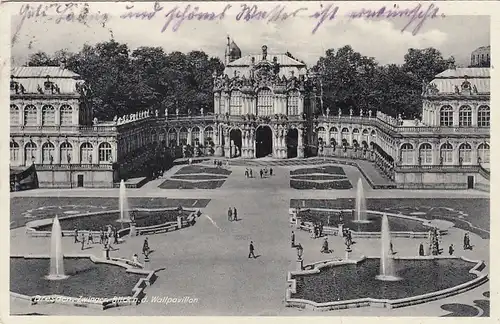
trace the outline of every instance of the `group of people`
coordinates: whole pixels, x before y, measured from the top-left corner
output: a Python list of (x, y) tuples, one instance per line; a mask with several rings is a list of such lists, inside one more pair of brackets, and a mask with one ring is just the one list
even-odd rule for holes
[[(103, 244), (105, 248), (109, 245), (109, 248), (111, 248), (111, 241), (113, 238), (113, 244), (119, 244), (119, 237), (117, 228), (110, 225), (109, 224), (106, 230), (106, 226), (100, 230), (99, 235), (99, 244)], [(80, 233), (76, 227), (74, 230), (74, 243), (81, 243), (81, 250), (84, 250), (86, 245), (90, 245), (95, 243), (93, 234), (91, 230), (86, 231), (87, 235), (86, 236), (84, 231)]]
[(311, 232), (311, 238), (313, 238), (315, 239), (323, 236), (323, 223), (321, 222), (317, 223), (314, 223)]
[(253, 169), (249, 168), (246, 168), (245, 171), (245, 177), (248, 178), (253, 178)]
[[(221, 160), (215, 160), (214, 158), (213, 162), (214, 166), (219, 167), (217, 168), (223, 167), (223, 161)], [(227, 160), (225, 163), (226, 168), (227, 167), (229, 166), (229, 162)]]
[(267, 167), (263, 168), (265, 169), (260, 169), (259, 174), (260, 174), (260, 178), (264, 178), (268, 176), (269, 173), (269, 176), (273, 176), (273, 169), (271, 168), (267, 169)]
[(228, 220), (231, 221), (238, 221), (238, 212), (236, 208), (236, 207), (231, 208), (230, 206), (228, 209)]
[(342, 233), (345, 240), (347, 246), (351, 246), (353, 244), (352, 237), (352, 233), (350, 229), (348, 228), (344, 228), (342, 229), (343, 233)]
[[(419, 256), (432, 255), (439, 255), (443, 252), (440, 246), (442, 241), (440, 231), (436, 228), (432, 228), (429, 232), (428, 236), (429, 242), (427, 254), (425, 250), (424, 243), (420, 243), (419, 248)], [(472, 246), (470, 244), (470, 240), (469, 233), (464, 233), (463, 248), (465, 250), (472, 249)], [(455, 249), (454, 244), (450, 244), (448, 248), (448, 252), (450, 256), (454, 255)]]

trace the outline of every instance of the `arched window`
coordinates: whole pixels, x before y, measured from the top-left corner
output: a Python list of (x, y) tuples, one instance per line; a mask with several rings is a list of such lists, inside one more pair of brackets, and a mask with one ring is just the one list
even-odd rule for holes
[(362, 135), (367, 136), (369, 135), (369, 133), (367, 129), (365, 129), (362, 131)]
[(478, 150), (478, 156), (480, 159), (481, 163), (489, 163), (490, 161), (490, 148), (489, 144), (485, 143), (483, 143), (479, 145)]
[(13, 141), (11, 141), (10, 144), (10, 161), (13, 162), (17, 162), (19, 158), (19, 145), (17, 142)]
[(45, 164), (49, 164), (53, 162), (54, 156), (54, 145), (50, 142), (45, 142), (42, 146), (42, 163)]
[(29, 141), (25, 146), (25, 160), (26, 164), (31, 164), (35, 162), (36, 160), (37, 149), (37, 145), (33, 142)]
[(453, 162), (453, 146), (449, 143), (445, 143), (441, 145), (440, 152), (440, 158), (442, 158), (443, 165), (444, 164), (452, 164)]
[(299, 115), (299, 92), (297, 91), (289, 91), (287, 99), (288, 115), (293, 115), (291, 116), (298, 115)]
[(199, 142), (200, 136), (200, 129), (197, 127), (193, 127), (191, 131), (191, 145), (194, 146), (196, 142)]
[(16, 105), (12, 104), (10, 106), (10, 124), (13, 125), (19, 125), (19, 109)]
[(24, 109), (24, 125), (31, 126), (37, 125), (37, 108), (33, 105), (27, 105)]
[(230, 112), (228, 112), (232, 115), (240, 115), (241, 113), (241, 92), (237, 90), (231, 92), (230, 103)]
[(104, 142), (100, 144), (98, 149), (99, 153), (99, 162), (112, 162), (111, 157), (112, 159), (112, 149), (111, 144), (108, 143), (108, 142)]
[(355, 128), (353, 130), (353, 134), (359, 134), (359, 129)]
[(63, 142), (60, 146), (60, 157), (61, 163), (71, 163), (72, 159), (72, 153), (73, 149), (72, 145), (68, 142)]
[(432, 164), (432, 146), (428, 143), (423, 143), (420, 147), (419, 151), (419, 155), (421, 163), (424, 164)]
[(55, 109), (53, 106), (49, 105), (46, 105), (42, 107), (42, 125), (55, 125)]
[(490, 108), (487, 106), (480, 106), (478, 109), (478, 116), (477, 125), (480, 127), (490, 127)]
[(452, 107), (447, 105), (448, 106), (443, 106), (440, 111), (440, 125), (443, 126), (453, 126), (453, 109)]
[(327, 140), (326, 131), (324, 127), (318, 127), (317, 131), (318, 137), (318, 141), (321, 142), (325, 142)]
[(179, 139), (180, 145), (187, 145), (188, 132), (186, 128), (184, 127), (180, 129), (179, 135)]
[(67, 105), (64, 105), (60, 107), (60, 122), (62, 126), (71, 125), (72, 123), (72, 115), (73, 111), (71, 106)]
[(226, 112), (226, 96), (224, 96), (221, 92), (221, 95), (219, 103), (220, 112), (221, 114), (225, 114)]
[(459, 146), (459, 158), (460, 158), (462, 163), (470, 163), (472, 162), (471, 151), (471, 145), (467, 143), (464, 143)]
[(177, 131), (173, 128), (171, 128), (168, 133), (168, 145), (171, 147), (173, 147), (177, 145)]
[(159, 130), (158, 137), (158, 141), (161, 143), (166, 140), (165, 135), (165, 128), (164, 130), (163, 128)]
[(80, 163), (85, 164), (91, 164), (93, 159), (92, 155), (93, 147), (91, 143), (87, 142), (86, 142), (82, 144), (80, 148)]
[(402, 145), (401, 150), (401, 160), (402, 164), (411, 165), (414, 163), (414, 149), (413, 145), (409, 143), (406, 143)]
[(333, 134), (338, 133), (338, 129), (335, 127), (331, 127), (330, 130), (331, 135), (333, 132)]
[(461, 106), (459, 110), (459, 126), (465, 126), (465, 127), (473, 125), (472, 124), (472, 108), (469, 106)]
[(273, 98), (271, 90), (267, 89), (263, 89), (258, 92), (257, 103), (257, 115), (266, 116), (272, 115), (274, 113), (273, 104)]
[(211, 126), (207, 126), (204, 130), (204, 139), (206, 144), (208, 144), (208, 141), (211, 140), (213, 141), (213, 128)]

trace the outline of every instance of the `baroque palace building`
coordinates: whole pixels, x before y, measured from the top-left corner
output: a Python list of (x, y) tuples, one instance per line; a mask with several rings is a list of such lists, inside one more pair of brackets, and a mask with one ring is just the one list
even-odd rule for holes
[(11, 84), (11, 173), (20, 172), (30, 166), (36, 169), (39, 185), (43, 187), (111, 187), (121, 179), (130, 177), (130, 171), (142, 168), (151, 156), (145, 153), (153, 147), (164, 147), (177, 157), (202, 156), (238, 157), (247, 159), (271, 156), (278, 159), (324, 156), (373, 161), (384, 175), (399, 188), (444, 188), (455, 189), (476, 188), (488, 190), (489, 186), (490, 79), (489, 68), (451, 68), (437, 75), (433, 81), (422, 85), (422, 120), (404, 120), (399, 116), (389, 116), (377, 111), (332, 111), (327, 106), (324, 113), (317, 114), (319, 97), (314, 75), (310, 74), (305, 64), (288, 53), (270, 54), (265, 44), (258, 53), (243, 56), (237, 45), (228, 38), (225, 55), (225, 72), (221, 75), (214, 75), (214, 112), (203, 112), (198, 115), (180, 115), (178, 111), (143, 111), (104, 122), (94, 119), (87, 101), (88, 92), (84, 81), (76, 74), (61, 67), (22, 67), (13, 69)]

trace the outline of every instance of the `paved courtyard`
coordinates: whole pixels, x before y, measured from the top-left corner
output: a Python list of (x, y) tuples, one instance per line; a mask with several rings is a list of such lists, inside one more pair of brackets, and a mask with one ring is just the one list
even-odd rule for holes
[[(479, 306), (489, 305), (489, 283), (460, 295), (419, 305), (391, 310), (369, 307), (327, 312), (314, 312), (284, 307), (287, 271), (295, 269), (296, 251), (290, 247), (290, 228), (288, 211), (292, 200), (354, 198), (356, 194), (356, 185), (361, 175), (357, 168), (349, 166), (342, 167), (353, 188), (341, 190), (298, 190), (290, 188), (290, 170), (305, 166), (273, 166), (273, 177), (247, 179), (244, 175), (245, 166), (230, 166), (232, 172), (219, 189), (161, 189), (157, 187), (183, 166), (176, 166), (159, 179), (150, 182), (141, 188), (127, 190), (133, 206), (146, 205), (176, 206), (180, 204), (201, 207), (204, 213), (194, 226), (177, 231), (149, 236), (150, 247), (156, 251), (152, 255), (151, 267), (161, 269), (158, 280), (146, 290), (147, 297), (189, 297), (198, 299), (196, 303), (170, 304), (146, 302), (136, 307), (124, 307), (103, 311), (59, 305), (32, 306), (24, 301), (11, 298), (11, 314), (35, 313), (69, 315), (250, 315), (385, 316), (485, 316), (490, 311)], [(44, 207), (40, 200), (46, 200), (45, 204), (58, 205), (90, 206), (111, 207), (118, 195), (118, 189), (94, 189), (50, 190), (39, 189), (30, 191), (12, 193), (11, 238), (11, 254), (49, 254), (50, 238), (28, 238), (22, 225), (33, 218), (26, 217), (26, 210)], [(372, 190), (362, 177), (367, 198), (391, 199), (398, 198), (465, 198), (480, 199), (489, 198), (489, 194), (477, 191), (430, 191)], [(455, 243), (456, 253), (475, 260), (485, 260), (489, 266), (489, 239), (470, 233), (474, 251), (464, 251), (460, 248), (464, 231), (453, 227), (443, 239), (443, 247)], [(326, 256), (320, 253), (322, 239), (311, 239), (309, 233), (297, 232), (297, 241), (303, 245), (305, 262), (309, 263), (335, 257), (341, 257), (345, 254), (343, 241), (337, 237), (328, 238), (334, 253)], [(129, 258), (141, 250), (143, 237), (126, 238), (111, 255)], [(378, 255), (380, 249), (378, 239), (359, 239), (354, 246), (353, 259), (365, 255)], [(396, 238), (392, 241), (398, 256), (416, 256), (419, 240)], [(469, 220), (489, 233), (489, 221), (484, 221), (485, 215), (468, 214)], [(74, 244), (71, 238), (63, 238), (64, 253), (81, 253), (79, 244)], [(227, 219), (227, 207), (237, 207), (239, 221), (230, 223)], [(248, 245), (251, 239), (255, 244), (257, 259), (248, 259)], [(99, 243), (83, 252), (102, 256)], [(91, 200), (109, 198), (113, 203), (104, 203)], [(253, 166), (255, 175), (259, 167)], [(483, 219), (475, 222), (476, 217)]]

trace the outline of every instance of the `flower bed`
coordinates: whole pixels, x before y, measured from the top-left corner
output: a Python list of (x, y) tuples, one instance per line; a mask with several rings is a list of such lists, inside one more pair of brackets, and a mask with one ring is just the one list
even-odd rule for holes
[(214, 175), (206, 174), (190, 174), (188, 175), (174, 175), (170, 177), (171, 179), (184, 180), (225, 180), (226, 178), (225, 176), (212, 174)]
[(342, 190), (353, 189), (352, 185), (349, 180), (334, 181), (322, 182), (315, 182), (299, 180), (295, 180), (291, 179), (290, 182), (290, 187), (296, 189), (302, 190), (317, 189), (321, 190), (332, 189), (338, 189)]
[(303, 175), (316, 173), (320, 173), (338, 175), (345, 175), (345, 173), (342, 167), (339, 166), (327, 165), (322, 167), (307, 168), (303, 168), (290, 171), (290, 175), (292, 176), (299, 175)]
[(301, 175), (293, 176), (292, 179), (295, 180), (313, 180), (311, 181), (320, 180), (347, 180), (346, 176), (339, 175), (319, 174), (312, 174), (308, 175)]
[(228, 176), (233, 172), (231, 171), (223, 168), (219, 168), (209, 167), (197, 165), (189, 165), (182, 168), (176, 172), (177, 175), (186, 174), (206, 173), (213, 174), (224, 175)]
[(167, 180), (161, 184), (158, 188), (167, 189), (213, 189), (220, 188), (224, 184), (225, 180), (211, 181), (204, 181), (194, 182), (178, 180)]

